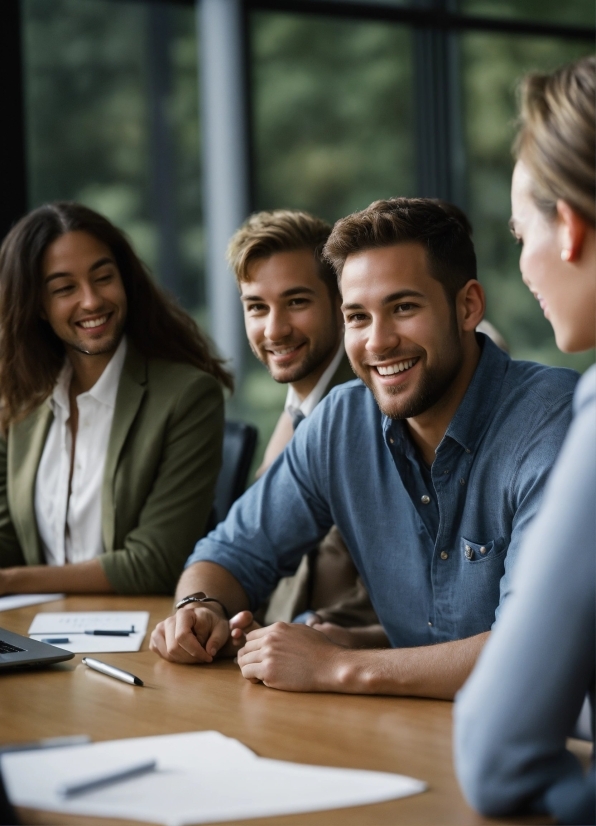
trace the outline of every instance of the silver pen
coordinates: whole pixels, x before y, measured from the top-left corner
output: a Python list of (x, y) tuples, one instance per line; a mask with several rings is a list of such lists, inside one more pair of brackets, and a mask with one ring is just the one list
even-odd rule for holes
[(142, 686), (145, 685), (141, 679), (130, 673), (112, 666), (90, 657), (83, 657), (82, 662), (88, 667), (103, 674), (133, 685)]

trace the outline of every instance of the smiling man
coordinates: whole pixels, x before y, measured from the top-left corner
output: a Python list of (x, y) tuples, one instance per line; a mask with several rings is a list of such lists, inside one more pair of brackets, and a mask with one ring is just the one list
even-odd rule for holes
[[(232, 237), (228, 250), (228, 258), (240, 291), (247, 337), (253, 353), (266, 367), (274, 380), (288, 386), (285, 405), (265, 452), (257, 477), (261, 476), (288, 444), (297, 426), (309, 415), (332, 388), (355, 378), (342, 343), (344, 327), (337, 281), (333, 268), (321, 256), (332, 227), (321, 219), (303, 211), (276, 210), (254, 213)], [(334, 527), (322, 542), (305, 554), (295, 575), (283, 579), (259, 614), (267, 624), (277, 620), (302, 621), (318, 626), (324, 622), (327, 633), (345, 637), (345, 632), (329, 624), (362, 628), (378, 622), (368, 596), (338, 531)]]
[[(322, 535), (333, 521), (339, 528), (392, 646), (390, 650), (355, 650), (333, 643), (322, 633), (307, 627), (279, 623), (249, 632), (237, 658), (244, 677), (279, 689), (415, 695), (451, 699), (467, 677), (508, 594), (512, 569), (523, 532), (536, 513), (548, 475), (569, 423), (571, 397), (577, 378), (573, 372), (513, 360), (475, 330), (484, 313), (484, 295), (477, 278), (473, 242), (463, 225), (435, 202), (400, 198), (376, 203), (336, 223), (325, 253), (340, 279), (347, 355), (362, 380), (334, 389), (298, 431), (278, 464), (236, 504), (225, 523), (197, 545), (178, 586), (179, 611), (154, 630), (151, 647), (170, 661), (203, 664), (232, 649), (231, 633), (247, 627), (249, 612), (298, 562), (304, 548)], [(219, 602), (187, 601), (183, 598), (198, 591)], [(236, 615), (229, 624), (224, 613)]]

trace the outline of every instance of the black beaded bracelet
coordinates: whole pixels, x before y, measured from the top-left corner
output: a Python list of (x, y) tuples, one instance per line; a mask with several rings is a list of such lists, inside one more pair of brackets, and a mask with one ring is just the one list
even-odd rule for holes
[(219, 599), (207, 596), (202, 592), (198, 592), (188, 596), (179, 601), (175, 606), (177, 610), (185, 605), (193, 603), (200, 603), (215, 602), (221, 607), (227, 620), (230, 620), (230, 615), (226, 607)]

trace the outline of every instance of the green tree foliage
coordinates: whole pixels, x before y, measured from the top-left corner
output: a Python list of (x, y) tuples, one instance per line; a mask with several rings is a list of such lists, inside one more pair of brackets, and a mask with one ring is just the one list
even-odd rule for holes
[(487, 291), (488, 307), (487, 316), (504, 335), (514, 356), (583, 370), (595, 359), (592, 352), (574, 356), (564, 355), (557, 349), (551, 327), (544, 317), (538, 305), (521, 280), (518, 263), (520, 251), (508, 232), (508, 219), (510, 215), (510, 186), (513, 163), (511, 145), (515, 133), (516, 91), (519, 78), (530, 71), (549, 71), (584, 54), (586, 50), (585, 44), (551, 38), (475, 33), (462, 35), (462, 75), (468, 167), (469, 212), (473, 225), (481, 279)]
[(332, 221), (355, 210), (363, 208), (373, 200), (397, 194), (414, 194), (413, 159), (413, 129), (411, 35), (406, 28), (384, 24), (286, 14), (256, 13), (251, 22), (255, 180), (257, 208), (287, 207), (307, 209)]
[[(415, 105), (411, 28), (401, 25), (285, 13), (251, 13), (250, 45), (255, 208), (304, 208), (332, 221), (381, 197), (416, 194), (414, 113)], [(150, 4), (134, 0), (23, 0), (30, 195), (31, 206), (59, 198), (78, 199), (102, 212), (126, 230), (150, 267), (156, 269), (158, 235), (151, 186), (154, 159), (151, 152), (149, 102), (152, 93), (148, 33)], [(586, 52), (587, 45), (565, 39), (467, 32), (459, 36), (467, 165), (468, 210), (474, 226), (480, 276), (488, 294), (488, 318), (504, 333), (514, 356), (583, 368), (593, 360), (593, 353), (573, 358), (560, 354), (540, 309), (520, 280), (517, 250), (508, 232), (511, 146), (514, 130), (516, 80), (530, 69), (549, 70)], [(165, 113), (174, 149), (173, 172), (181, 301), (209, 327), (204, 298), (204, 246), (201, 205), (196, 26), (193, 7), (167, 5), (169, 91)], [(463, 13), (592, 25), (595, 7), (584, 0), (460, 0)], [(251, 357), (249, 371), (233, 403), (232, 414), (258, 423), (265, 443), (286, 394)]]
[[(151, 186), (152, 164), (149, 136), (148, 3), (105, 0), (23, 0), (27, 135), (28, 141), (29, 201), (32, 208), (53, 199), (76, 199), (105, 214), (128, 233), (140, 255), (155, 273), (157, 266), (157, 232)], [(166, 114), (175, 149), (174, 182), (180, 270), (180, 298), (192, 309), (203, 300), (203, 241), (199, 171), (199, 137), (197, 59), (193, 8), (172, 6), (168, 7), (169, 53), (171, 87)]]

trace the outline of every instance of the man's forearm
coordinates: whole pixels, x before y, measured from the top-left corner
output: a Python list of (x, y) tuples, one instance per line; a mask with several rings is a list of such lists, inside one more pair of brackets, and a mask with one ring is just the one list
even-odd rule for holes
[(183, 572), (176, 589), (175, 600), (177, 601), (187, 596), (200, 591), (204, 592), (207, 596), (216, 598), (225, 605), (230, 617), (249, 608), (249, 600), (243, 588), (235, 577), (223, 567), (215, 563), (205, 561), (193, 564)]
[(336, 661), (332, 682), (337, 682), (335, 687), (329, 686), (329, 690), (336, 690), (352, 693), (381, 694), (425, 697), (451, 700), (462, 686), (472, 670), (490, 633), (486, 632), (469, 638), (423, 647), (370, 651), (348, 651)]

